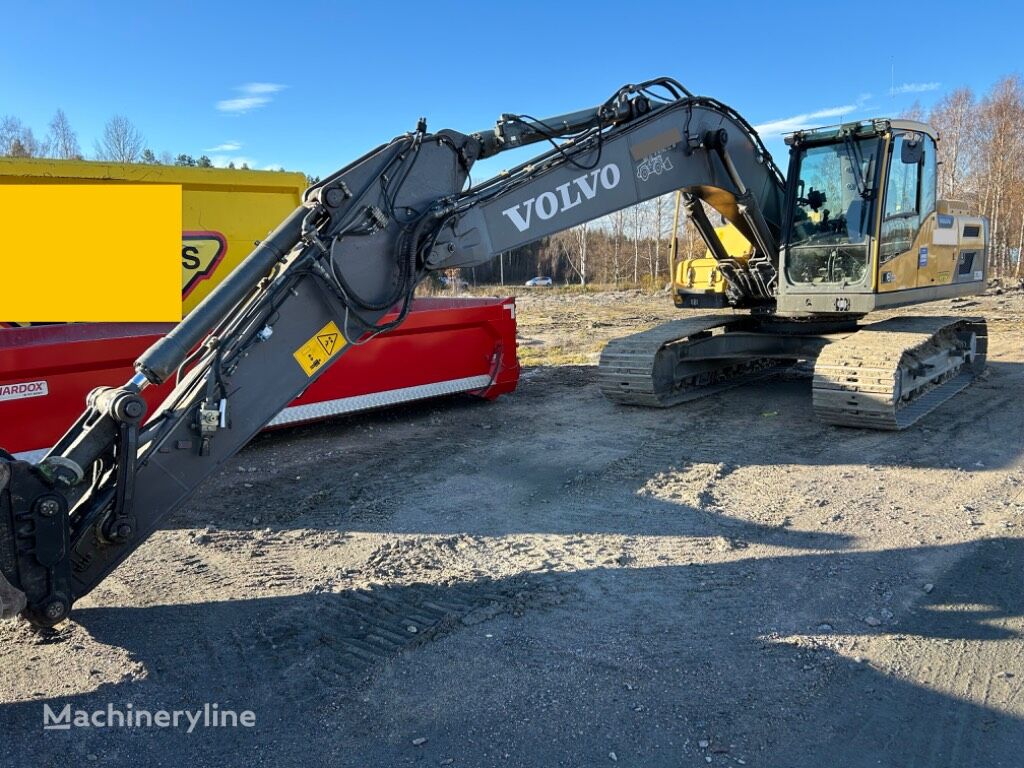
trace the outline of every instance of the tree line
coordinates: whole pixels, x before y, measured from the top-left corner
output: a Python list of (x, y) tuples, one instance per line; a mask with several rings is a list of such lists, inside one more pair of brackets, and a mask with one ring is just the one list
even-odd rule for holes
[(1024, 82), (1018, 74), (1001, 79), (979, 99), (970, 88), (958, 88), (946, 94), (926, 113), (916, 104), (906, 116), (926, 119), (939, 133), (938, 151), (940, 164), (938, 168), (940, 197), (965, 201), (989, 220), (989, 270), (996, 276), (1024, 276), (1021, 256), (1024, 252)]
[[(77, 136), (63, 110), (58, 109), (49, 123), (46, 134), (38, 139), (32, 128), (14, 115), (0, 116), (0, 157), (43, 158), (69, 160), (86, 160)], [(158, 155), (148, 147), (141, 131), (124, 115), (115, 115), (106, 122), (100, 138), (96, 140), (90, 159), (101, 161), (208, 168), (214, 167), (211, 158), (205, 155), (197, 157), (187, 154), (174, 154), (164, 151)], [(239, 168), (249, 169), (248, 164), (243, 162)], [(230, 162), (227, 168), (235, 168), (234, 162)]]
[[(674, 195), (664, 195), (512, 250), (481, 266), (462, 270), (462, 278), (473, 284), (516, 284), (537, 276), (550, 276), (556, 284), (599, 284), (613, 286), (657, 286), (669, 273), (669, 246), (673, 225)], [(680, 252), (688, 256), (703, 252), (703, 245), (698, 245), (699, 237), (691, 227), (681, 229)]]

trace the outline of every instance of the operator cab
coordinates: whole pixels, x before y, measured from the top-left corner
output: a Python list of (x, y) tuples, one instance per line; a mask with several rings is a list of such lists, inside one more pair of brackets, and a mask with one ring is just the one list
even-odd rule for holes
[[(928, 299), (919, 295), (880, 300), (856, 295), (897, 292), (912, 289), (950, 287), (956, 265), (955, 238), (932, 235), (938, 228), (952, 228), (945, 203), (936, 200), (936, 134), (930, 126), (916, 121), (877, 119), (788, 134), (785, 141), (790, 147), (786, 210), (780, 259), (782, 267), (780, 310), (867, 312), (880, 306)], [(842, 302), (828, 299), (838, 293), (844, 294)], [(939, 291), (935, 298), (944, 297), (948, 291)], [(929, 265), (930, 253), (937, 259)]]
[[(908, 247), (921, 218), (935, 209), (935, 135), (928, 125), (911, 121), (876, 120), (798, 133), (785, 137), (791, 148), (787, 233), (784, 243), (787, 280), (793, 284), (850, 286), (867, 283), (870, 276), (871, 239), (877, 236), (875, 211), (884, 203), (882, 255), (894, 254)], [(886, 185), (885, 194), (879, 192), (884, 181)]]

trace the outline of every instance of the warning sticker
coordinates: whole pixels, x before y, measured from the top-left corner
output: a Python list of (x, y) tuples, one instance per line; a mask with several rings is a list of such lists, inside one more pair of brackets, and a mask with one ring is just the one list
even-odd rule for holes
[(33, 381), (9, 384), (0, 384), (0, 401), (20, 399), (45, 396), (48, 394), (48, 386), (46, 381)]
[(294, 357), (307, 376), (311, 377), (346, 344), (345, 340), (336, 324), (332, 320), (293, 353)]

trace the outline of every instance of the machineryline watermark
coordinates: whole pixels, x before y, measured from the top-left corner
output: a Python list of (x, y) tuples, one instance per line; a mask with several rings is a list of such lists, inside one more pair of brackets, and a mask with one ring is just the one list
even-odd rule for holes
[(43, 704), (43, 730), (70, 730), (80, 728), (104, 729), (123, 728), (137, 728), (183, 729), (190, 734), (198, 728), (253, 728), (256, 724), (256, 714), (250, 710), (222, 709), (218, 703), (204, 703), (200, 709), (141, 709), (129, 703), (120, 708), (109, 702), (105, 708), (93, 710), (77, 709), (66, 703), (62, 708), (54, 709), (48, 704)]

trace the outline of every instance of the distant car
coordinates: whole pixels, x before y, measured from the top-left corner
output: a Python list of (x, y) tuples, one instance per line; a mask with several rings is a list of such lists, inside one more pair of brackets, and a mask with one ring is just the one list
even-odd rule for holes
[(463, 290), (469, 288), (469, 282), (460, 278), (450, 278), (442, 274), (439, 279), (442, 287), (448, 288), (452, 288), (456, 290)]
[(553, 285), (553, 281), (551, 277), (543, 276), (538, 276), (528, 280), (525, 284), (526, 287), (532, 287), (551, 286)]

